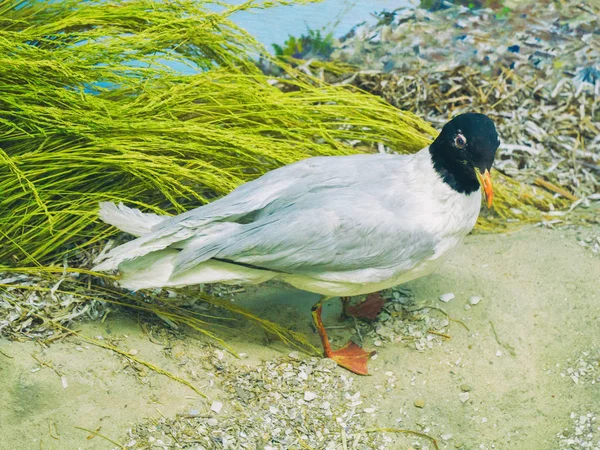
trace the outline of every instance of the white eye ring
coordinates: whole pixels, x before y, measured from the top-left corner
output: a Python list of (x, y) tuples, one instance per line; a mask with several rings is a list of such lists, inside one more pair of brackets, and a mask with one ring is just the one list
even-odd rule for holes
[(467, 143), (467, 141), (464, 135), (460, 133), (455, 137), (455, 138), (454, 142), (455, 146), (461, 149), (465, 147)]

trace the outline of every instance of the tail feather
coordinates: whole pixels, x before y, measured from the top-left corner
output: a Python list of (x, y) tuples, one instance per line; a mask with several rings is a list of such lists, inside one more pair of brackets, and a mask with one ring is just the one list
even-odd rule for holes
[[(178, 250), (176, 254), (195, 255), (194, 262), (198, 264), (212, 257), (219, 249), (218, 242), (224, 240), (238, 229), (240, 225), (236, 223), (224, 222), (209, 223), (201, 227), (176, 226), (171, 229), (159, 230), (152, 230), (153, 226), (164, 221), (167, 217), (154, 214), (145, 214), (137, 210), (129, 208), (121, 204), (103, 203), (100, 209), (100, 217), (106, 222), (114, 225), (122, 230), (140, 237), (115, 248), (104, 254), (95, 261), (96, 265), (92, 270), (102, 272), (120, 269), (120, 265), (129, 261), (138, 261), (137, 270), (145, 264), (153, 264), (152, 253), (170, 249)], [(148, 254), (150, 258), (141, 258)], [(185, 271), (177, 270), (178, 274)]]
[(189, 229), (187, 233), (155, 233), (151, 228), (169, 218), (151, 213), (143, 213), (139, 210), (127, 207), (121, 203), (117, 205), (111, 202), (101, 202), (99, 216), (105, 222), (115, 226), (121, 230), (138, 237), (138, 238), (117, 247), (102, 255), (95, 261), (96, 265), (92, 270), (101, 272), (116, 270), (121, 262), (139, 257), (151, 252), (161, 250), (167, 247), (173, 242), (190, 237), (192, 233)]
[(260, 283), (276, 277), (278, 273), (262, 270), (254, 269), (224, 262), (211, 260), (206, 261), (179, 275), (174, 275), (173, 271), (178, 251), (170, 248), (150, 253), (134, 260), (124, 262), (119, 267), (121, 274), (119, 283), (122, 287), (133, 290), (183, 286), (218, 282), (227, 284), (236, 283)]
[(162, 216), (152, 213), (143, 213), (137, 209), (127, 207), (122, 203), (116, 204), (112, 202), (100, 202), (99, 218), (105, 222), (114, 226), (125, 232), (137, 237), (150, 233), (153, 227), (167, 219), (169, 216)]

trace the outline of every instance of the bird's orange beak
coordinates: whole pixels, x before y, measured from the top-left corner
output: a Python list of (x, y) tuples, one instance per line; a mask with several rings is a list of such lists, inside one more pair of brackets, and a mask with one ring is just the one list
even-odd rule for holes
[(487, 202), (488, 208), (491, 208), (493, 200), (493, 189), (490, 172), (486, 169), (482, 175), (478, 168), (476, 169), (476, 173), (479, 181), (483, 189)]

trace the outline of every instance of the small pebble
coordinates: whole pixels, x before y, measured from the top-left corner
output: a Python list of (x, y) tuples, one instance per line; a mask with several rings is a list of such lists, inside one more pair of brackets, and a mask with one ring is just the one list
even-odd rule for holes
[(219, 414), (223, 406), (223, 403), (218, 401), (213, 401), (213, 402), (210, 409), (217, 414)]
[(446, 293), (439, 296), (439, 300), (446, 303), (454, 299), (455, 297), (456, 296), (452, 293)]
[(459, 393), (459, 400), (463, 403), (464, 403), (469, 400), (469, 393), (467, 392), (463, 392)]
[(422, 408), (425, 406), (425, 401), (421, 399), (419, 399), (414, 402), (415, 407)]
[(134, 356), (138, 354), (138, 350), (136, 349), (130, 349), (128, 352), (128, 354)]
[(469, 299), (469, 303), (472, 305), (477, 305), (482, 299), (482, 297), (480, 296), (471, 296)]
[(214, 427), (218, 425), (218, 420), (215, 418), (210, 418), (207, 420), (207, 424), (210, 426)]
[(306, 391), (304, 394), (304, 400), (306, 401), (310, 401), (314, 400), (317, 396), (318, 395), (310, 391)]
[(448, 433), (446, 434), (444, 434), (440, 436), (442, 440), (446, 441), (452, 438), (453, 436), (452, 434)]
[(461, 383), (460, 388), (463, 392), (468, 392), (472, 390), (472, 386), (471, 386), (468, 384), (462, 384)]

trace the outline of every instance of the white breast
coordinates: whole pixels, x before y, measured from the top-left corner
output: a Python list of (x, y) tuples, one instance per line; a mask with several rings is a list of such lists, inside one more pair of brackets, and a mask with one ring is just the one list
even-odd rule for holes
[(410, 161), (409, 172), (403, 174), (401, 190), (394, 194), (410, 196), (410, 200), (403, 199), (400, 203), (411, 212), (405, 217), (412, 222), (410, 226), (421, 231), (435, 242), (433, 254), (423, 259), (411, 261), (398, 261), (397, 269), (391, 268), (380, 269), (370, 268), (348, 272), (327, 272), (310, 277), (299, 275), (281, 275), (281, 279), (298, 288), (330, 296), (348, 296), (365, 294), (389, 288), (429, 274), (436, 270), (473, 228), (479, 215), (481, 203), (481, 190), (466, 195), (457, 192), (444, 182), (433, 168), (428, 149), (423, 149)]

